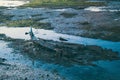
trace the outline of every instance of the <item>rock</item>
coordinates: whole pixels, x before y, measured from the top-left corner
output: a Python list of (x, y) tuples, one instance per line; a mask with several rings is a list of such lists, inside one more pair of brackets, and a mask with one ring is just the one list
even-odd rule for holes
[(28, 80), (26, 76), (25, 80)]
[(0, 58), (0, 63), (4, 62), (5, 61), (7, 60), (4, 58)]
[(0, 34), (0, 39), (2, 40), (6, 38), (6, 35), (4, 34)]
[(25, 35), (30, 34), (27, 32), (25, 32)]
[(61, 37), (59, 37), (59, 40), (62, 41), (68, 41), (68, 40)]

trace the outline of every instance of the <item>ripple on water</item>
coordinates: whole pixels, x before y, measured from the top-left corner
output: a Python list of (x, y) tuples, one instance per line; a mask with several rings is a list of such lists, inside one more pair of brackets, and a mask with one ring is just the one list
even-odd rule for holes
[(96, 12), (106, 11), (113, 12), (119, 12), (120, 10), (120, 8), (107, 7), (92, 7), (94, 6), (83, 9), (86, 10)]

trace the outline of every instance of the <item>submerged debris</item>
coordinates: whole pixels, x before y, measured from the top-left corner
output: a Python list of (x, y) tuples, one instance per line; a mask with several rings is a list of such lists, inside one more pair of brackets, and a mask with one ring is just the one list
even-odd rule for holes
[(37, 60), (35, 59), (40, 59), (51, 63), (55, 63), (63, 65), (71, 65), (73, 64), (92, 65), (92, 62), (100, 60), (119, 60), (120, 58), (118, 55), (118, 53), (111, 51), (113, 50), (104, 49), (100, 47), (96, 46), (92, 45), (94, 46), (86, 46), (82, 45), (70, 44), (66, 43), (66, 44), (61, 43), (57, 43), (63, 46), (62, 47), (57, 45), (55, 46), (59, 46), (53, 50), (54, 49), (50, 49), (42, 46), (37, 43), (31, 41), (17, 40), (13, 42), (8, 46), (15, 48), (17, 50), (19, 50), (24, 54), (22, 55), (26, 54), (31, 58)]

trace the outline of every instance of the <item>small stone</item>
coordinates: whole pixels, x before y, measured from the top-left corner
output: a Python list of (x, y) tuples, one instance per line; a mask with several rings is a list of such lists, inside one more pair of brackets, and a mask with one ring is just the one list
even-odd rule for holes
[(64, 41), (68, 41), (68, 40), (61, 37), (60, 36), (59, 40)]
[(25, 80), (28, 80), (26, 76)]

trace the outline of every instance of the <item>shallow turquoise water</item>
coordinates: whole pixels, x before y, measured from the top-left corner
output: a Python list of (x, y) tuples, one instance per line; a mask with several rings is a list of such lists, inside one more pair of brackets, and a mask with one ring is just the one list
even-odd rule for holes
[(32, 59), (30, 58), (26, 55), (21, 54), (19, 51), (13, 52), (13, 49), (8, 47), (8, 42), (0, 41), (0, 57), (5, 58), (10, 62), (15, 63), (25, 64), (31, 67), (35, 68), (39, 68), (50, 71), (54, 73), (57, 73), (63, 77), (65, 77), (66, 80), (120, 80), (120, 60), (110, 61), (99, 61), (93, 63), (96, 64), (96, 66), (88, 66), (80, 65), (64, 66), (59, 64), (49, 63), (36, 59)]

